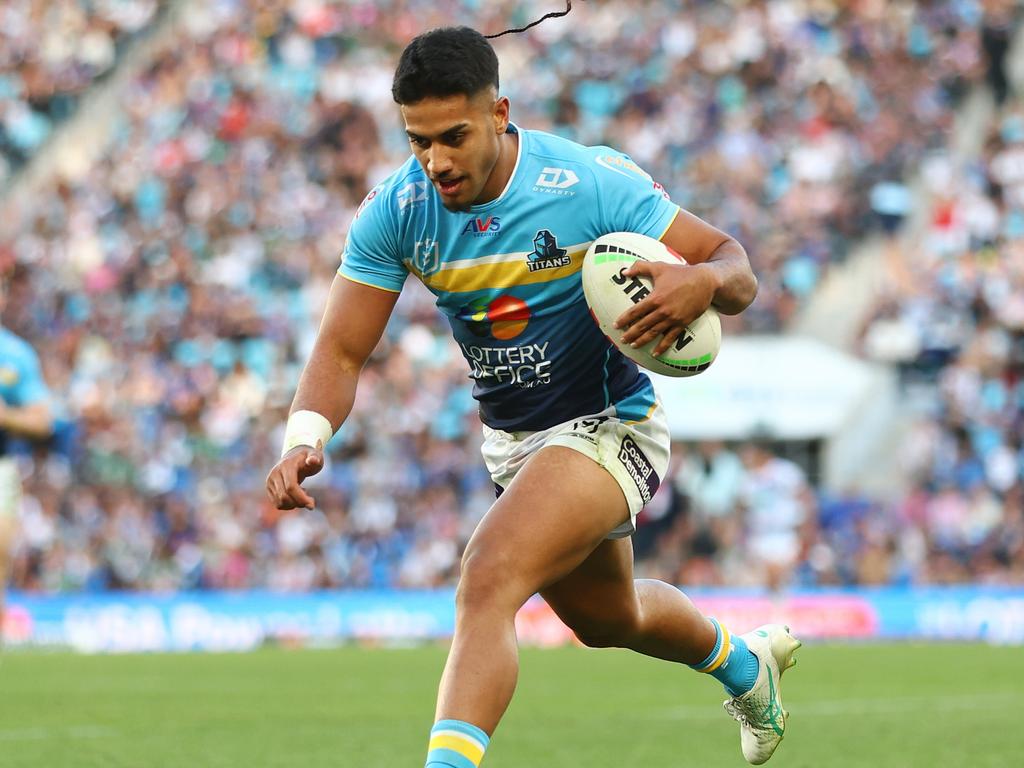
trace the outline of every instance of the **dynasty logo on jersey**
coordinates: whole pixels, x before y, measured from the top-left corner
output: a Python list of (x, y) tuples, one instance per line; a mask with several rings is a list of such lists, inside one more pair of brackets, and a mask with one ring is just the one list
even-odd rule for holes
[(567, 190), (579, 183), (580, 179), (574, 171), (562, 168), (544, 167), (538, 177), (532, 188), (534, 192), (570, 196), (575, 196), (576, 192)]
[(397, 192), (396, 197), (401, 211), (405, 211), (413, 205), (426, 202), (428, 198), (429, 182), (423, 181), (415, 181), (407, 184)]

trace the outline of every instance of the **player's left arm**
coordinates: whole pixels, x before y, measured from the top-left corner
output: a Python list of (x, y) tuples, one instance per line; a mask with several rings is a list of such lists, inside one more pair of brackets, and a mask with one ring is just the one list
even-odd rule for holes
[(48, 403), (44, 401), (37, 402), (22, 406), (11, 406), (0, 400), (0, 429), (10, 432), (19, 436), (31, 439), (43, 439), (49, 437), (53, 430), (53, 421)]
[(628, 328), (622, 339), (636, 347), (642, 347), (661, 335), (661, 340), (654, 350), (656, 355), (667, 351), (686, 326), (712, 305), (722, 314), (739, 314), (752, 303), (757, 293), (757, 281), (744, 248), (732, 237), (685, 210), (680, 211), (661, 239), (663, 243), (684, 258), (687, 263), (678, 265), (637, 260), (626, 272), (627, 276), (643, 275), (653, 281), (654, 287), (650, 294), (619, 317), (615, 325)]
[(17, 399), (15, 403), (9, 404), (0, 397), (0, 428), (21, 437), (32, 439), (44, 439), (50, 436), (53, 430), (53, 421), (49, 401), (49, 392), (43, 380), (38, 360), (34, 355), (25, 358), (20, 365), (20, 378), (16, 393)]

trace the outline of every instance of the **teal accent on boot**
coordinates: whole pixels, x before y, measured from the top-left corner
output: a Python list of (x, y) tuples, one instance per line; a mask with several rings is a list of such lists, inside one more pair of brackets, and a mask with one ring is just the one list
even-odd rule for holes
[(745, 640), (740, 636), (731, 636), (731, 646), (728, 656), (722, 664), (709, 674), (723, 683), (727, 692), (732, 696), (739, 696), (751, 690), (757, 680), (760, 663), (757, 656), (749, 649)]

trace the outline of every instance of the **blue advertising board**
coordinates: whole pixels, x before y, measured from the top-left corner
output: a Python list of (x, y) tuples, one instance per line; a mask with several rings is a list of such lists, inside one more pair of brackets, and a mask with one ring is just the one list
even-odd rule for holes
[[(452, 590), (429, 591), (347, 591), (289, 594), (262, 592), (203, 592), (160, 595), (112, 593), (51, 596), (9, 594), (4, 630), (5, 640), (13, 646), (62, 646), (85, 652), (223, 651), (249, 650), (268, 642), (310, 645), (346, 642), (403, 643), (449, 638), (454, 628), (454, 595)], [(705, 590), (687, 591), (700, 608), (741, 631), (769, 621), (784, 621), (805, 639), (867, 639), (975, 640), (1004, 644), (1024, 644), (1024, 586), (1015, 588), (975, 587), (796, 591), (777, 595), (749, 591)], [(572, 635), (538, 597), (521, 610), (516, 623), (522, 643), (548, 646), (572, 641)]]

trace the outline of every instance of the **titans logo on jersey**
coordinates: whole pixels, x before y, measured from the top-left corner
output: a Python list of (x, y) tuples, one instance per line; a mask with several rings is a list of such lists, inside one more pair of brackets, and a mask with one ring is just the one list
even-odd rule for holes
[(493, 428), (509, 431), (538, 430), (614, 405), (623, 420), (643, 420), (655, 401), (651, 382), (604, 337), (588, 313), (580, 277), (583, 256), (592, 241), (609, 232), (631, 231), (660, 239), (679, 211), (657, 183), (627, 157), (606, 147), (586, 147), (552, 135), (508, 126), (519, 138), (518, 159), (508, 186), (498, 198), (464, 212), (448, 212), (414, 156), (369, 193), (351, 227), (339, 273), (350, 280), (397, 292), (411, 272), (433, 292), (469, 365), (483, 422)]

